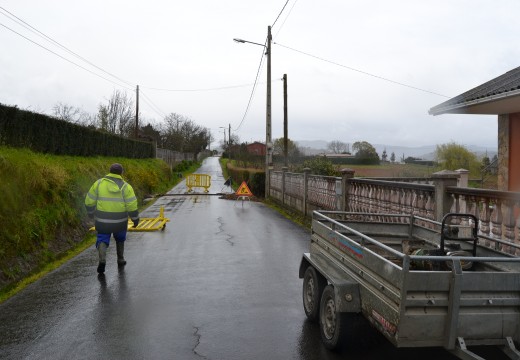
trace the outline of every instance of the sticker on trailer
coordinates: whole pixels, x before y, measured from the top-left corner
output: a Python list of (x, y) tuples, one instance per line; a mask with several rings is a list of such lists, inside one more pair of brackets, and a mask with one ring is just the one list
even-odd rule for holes
[(374, 310), (372, 310), (372, 316), (374, 319), (376, 321), (387, 331), (392, 335), (396, 334), (397, 328), (397, 327), (387, 320), (381, 315)]
[(361, 259), (362, 257), (363, 259), (363, 251), (362, 249), (355, 246), (343, 239), (344, 238), (334, 236), (333, 232), (330, 236), (331, 240), (335, 242), (338, 247), (345, 251), (350, 253), (356, 257)]

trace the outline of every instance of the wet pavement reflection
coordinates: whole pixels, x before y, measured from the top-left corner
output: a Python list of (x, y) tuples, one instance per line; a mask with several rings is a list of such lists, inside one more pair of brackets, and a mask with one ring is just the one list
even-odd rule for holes
[[(142, 216), (153, 217), (164, 207), (166, 217), (171, 218), (164, 231), (145, 233), (129, 233), (125, 248), (126, 268), (117, 268), (115, 246), (110, 246), (107, 253), (107, 268), (104, 276), (96, 275), (97, 255), (94, 247), (88, 249), (65, 265), (49, 274), (0, 306), (0, 359), (190, 359), (232, 360), (255, 359), (348, 360), (383, 359), (456, 359), (442, 349), (396, 349), (376, 331), (360, 340), (353, 340), (337, 352), (327, 351), (321, 343), (318, 325), (307, 321), (302, 306), (302, 280), (297, 277), (302, 253), (308, 251), (310, 233), (261, 203), (252, 202), (244, 205), (197, 191), (192, 195), (185, 195), (186, 185), (182, 183), (145, 210)], [(217, 158), (208, 158), (198, 172), (212, 175), (211, 193), (220, 192), (225, 185)], [(494, 352), (489, 359), (501, 359)]]

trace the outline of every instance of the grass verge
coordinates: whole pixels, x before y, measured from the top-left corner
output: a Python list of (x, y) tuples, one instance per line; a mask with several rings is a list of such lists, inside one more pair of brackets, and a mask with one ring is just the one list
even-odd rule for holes
[(183, 180), (185, 175), (194, 171), (199, 167), (201, 163), (192, 162), (184, 163), (181, 170), (174, 169), (174, 173), (182, 173), (183, 177), (175, 176), (164, 162), (154, 159), (141, 160), (118, 158), (54, 156), (36, 153), (22, 149), (14, 149), (0, 146), (0, 184), (4, 199), (0, 204), (0, 223), (4, 224), (0, 230), (0, 304), (24, 288), (71, 259), (95, 243), (95, 236), (87, 230), (91, 225), (87, 220), (83, 203), (88, 188), (97, 179), (105, 175), (111, 163), (116, 162), (122, 163), (126, 170), (123, 176), (133, 187), (139, 199), (141, 212), (154, 202), (142, 202), (145, 197), (167, 191)]
[(55, 260), (44, 265), (40, 268), (36, 270), (29, 276), (13, 284), (6, 286), (0, 293), (0, 304), (18, 293), (29, 285), (35, 282), (50, 272), (58, 268), (94, 244), (96, 239), (95, 235), (91, 234), (73, 248), (62, 254)]
[(270, 208), (276, 211), (289, 220), (305, 228), (310, 231), (311, 230), (312, 218), (305, 216), (301, 213), (294, 211), (282, 206), (278, 203), (270, 199), (262, 202)]

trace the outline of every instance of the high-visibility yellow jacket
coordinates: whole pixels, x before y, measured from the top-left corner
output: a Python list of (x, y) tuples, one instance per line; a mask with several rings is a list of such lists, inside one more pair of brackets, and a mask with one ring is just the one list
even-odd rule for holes
[(88, 215), (95, 215), (95, 227), (98, 232), (103, 233), (112, 233), (127, 230), (129, 217), (134, 221), (138, 221), (139, 217), (137, 199), (131, 185), (124, 181), (120, 175), (109, 173), (109, 174), (93, 183), (85, 199), (85, 204)]

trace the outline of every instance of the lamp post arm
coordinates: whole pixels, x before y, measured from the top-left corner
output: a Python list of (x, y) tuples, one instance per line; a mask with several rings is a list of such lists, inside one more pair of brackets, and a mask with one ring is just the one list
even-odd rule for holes
[(267, 49), (266, 45), (258, 43), (245, 40), (237, 38), (232, 39), (236, 42), (241, 43), (248, 43), (258, 45), (263, 47)]

